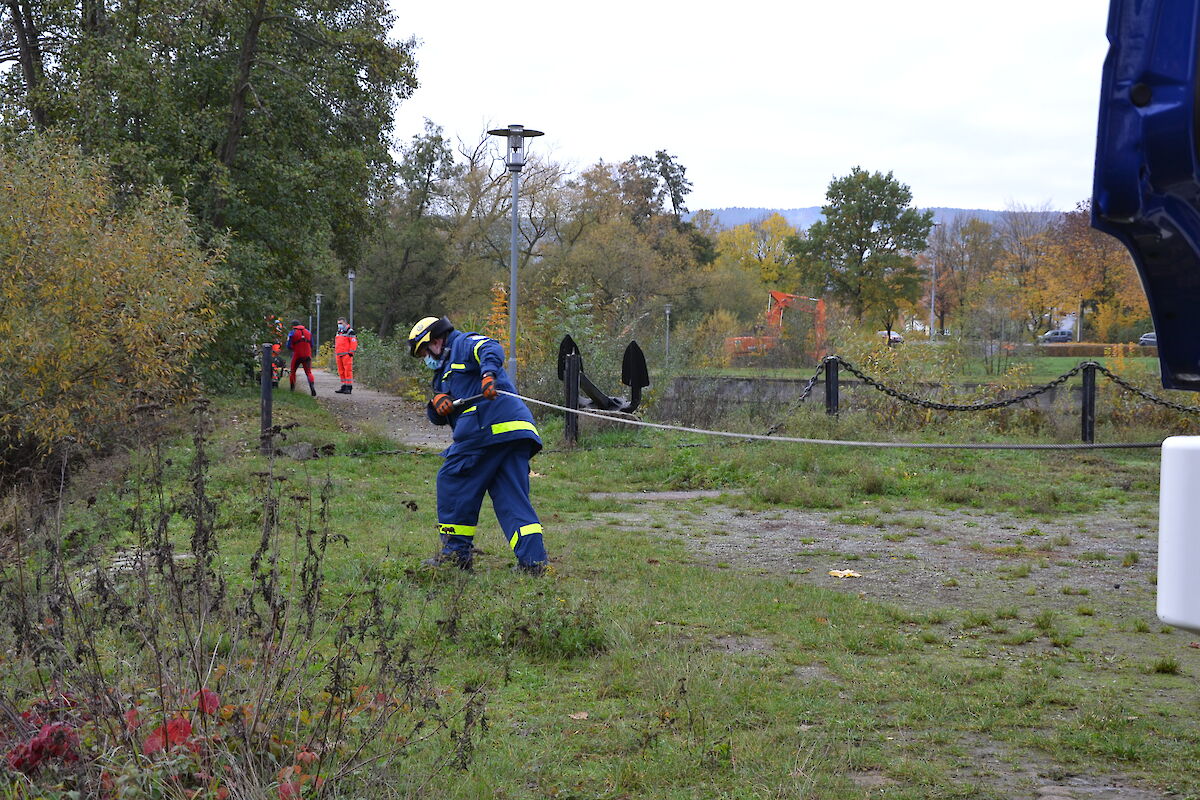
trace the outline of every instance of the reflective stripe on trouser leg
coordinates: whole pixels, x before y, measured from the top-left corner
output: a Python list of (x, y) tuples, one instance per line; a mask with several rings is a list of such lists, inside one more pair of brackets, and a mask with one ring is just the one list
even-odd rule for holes
[(546, 562), (547, 556), (544, 544), (541, 523), (537, 523), (523, 526), (510, 537), (509, 543), (520, 564), (527, 566)]
[(451, 524), (439, 522), (437, 526), (444, 554), (452, 554), (460, 558), (470, 558), (472, 551), (476, 526), (470, 525)]
[(444, 553), (456, 555), (461, 558), (469, 557), (473, 544), (473, 538), (479, 517), (485, 486), (479, 479), (478, 454), (456, 455), (448, 456), (437, 473), (437, 515)]
[(528, 442), (515, 442), (510, 445), (488, 448), (492, 450), (504, 451), (494, 477), (488, 489), (497, 517), (519, 563), (524, 567), (547, 562), (547, 554), (543, 543), (542, 527), (529, 499), (529, 465), (531, 446)]

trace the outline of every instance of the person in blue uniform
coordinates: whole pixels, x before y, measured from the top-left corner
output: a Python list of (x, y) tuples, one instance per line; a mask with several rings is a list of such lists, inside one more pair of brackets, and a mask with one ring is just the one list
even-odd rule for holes
[[(467, 570), (472, 569), (474, 537), (484, 494), (489, 494), (501, 529), (516, 559), (515, 569), (536, 575), (544, 574), (547, 562), (542, 526), (530, 500), (529, 460), (543, 448), (531, 412), (522, 400), (499, 392), (517, 392), (503, 367), (505, 352), (499, 343), (482, 334), (457, 331), (447, 317), (424, 317), (413, 326), (409, 336), (410, 355), (422, 359), (433, 372), (433, 399), (427, 404), (426, 415), (436, 425), (449, 425), (453, 428), (452, 445), (443, 452), (444, 461), (437, 474), (437, 515), (442, 548), (438, 556), (425, 562), (430, 565), (452, 565)], [(482, 395), (481, 399), (462, 408), (455, 408), (452, 401)]]

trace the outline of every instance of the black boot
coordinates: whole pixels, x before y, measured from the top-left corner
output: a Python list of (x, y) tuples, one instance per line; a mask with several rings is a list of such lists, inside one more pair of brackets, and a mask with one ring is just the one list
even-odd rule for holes
[(295, 391), (295, 383), (291, 381), (289, 390), (291, 391)]
[(315, 397), (317, 393), (316, 392), (315, 385), (314, 381), (309, 383), (311, 395)]
[(470, 554), (464, 557), (457, 554), (443, 552), (432, 558), (426, 559), (421, 562), (423, 566), (434, 568), (454, 567), (467, 572), (473, 571), (473, 559)]
[(345, 388), (345, 394), (348, 394), (346, 395), (352, 394), (352, 389), (353, 389), (352, 385), (346, 385)]
[(348, 393), (347, 385), (342, 384), (339, 389), (333, 393), (339, 393), (344, 394)]

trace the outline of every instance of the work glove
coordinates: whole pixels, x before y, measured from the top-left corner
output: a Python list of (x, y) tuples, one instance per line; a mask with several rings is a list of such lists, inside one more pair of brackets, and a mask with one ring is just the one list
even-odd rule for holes
[(453, 403), (453, 399), (449, 394), (439, 393), (432, 400), (433, 409), (438, 415), (448, 417), (454, 411)]
[(497, 396), (497, 390), (495, 386), (496, 379), (494, 374), (490, 373), (483, 374), (481, 383), (482, 393), (486, 399), (495, 399)]

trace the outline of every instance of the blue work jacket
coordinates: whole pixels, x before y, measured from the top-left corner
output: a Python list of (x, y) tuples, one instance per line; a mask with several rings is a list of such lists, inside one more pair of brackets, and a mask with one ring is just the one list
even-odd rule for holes
[[(523, 401), (507, 395), (499, 395), (493, 400), (484, 399), (447, 417), (437, 414), (429, 402), (426, 410), (428, 418), (436, 425), (450, 424), (453, 430), (452, 444), (442, 455), (468, 453), (498, 444), (519, 440), (530, 440), (534, 446), (531, 456), (541, 450), (542, 444), (530, 411)], [(439, 366), (434, 372), (432, 387), (434, 394), (445, 393), (456, 399), (478, 395), (482, 391), (481, 380), (484, 373), (493, 372), (497, 389), (512, 392), (517, 391), (503, 367), (504, 350), (495, 340), (478, 333), (467, 333), (455, 330), (448, 335)]]

